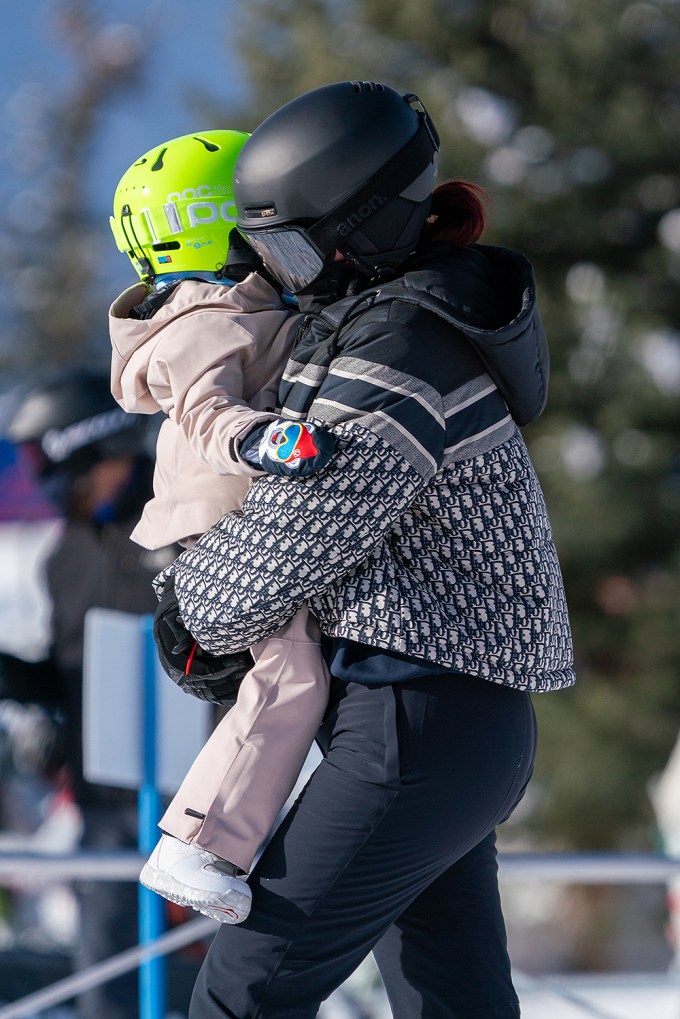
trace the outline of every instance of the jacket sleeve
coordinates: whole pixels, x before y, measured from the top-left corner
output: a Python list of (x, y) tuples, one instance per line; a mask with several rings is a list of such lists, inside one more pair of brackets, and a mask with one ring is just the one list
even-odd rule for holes
[[(240, 513), (227, 514), (191, 550), (182, 554), (173, 567), (182, 618), (202, 647), (216, 655), (243, 649), (274, 632), (308, 599), (323, 591), (356, 568), (385, 537), (437, 470), (441, 460), (445, 436), (444, 416), (435, 374), (422, 350), (413, 357), (415, 337), (408, 329), (371, 329), (350, 353), (334, 360), (313, 404), (308, 418), (328, 425), (339, 439), (339, 450), (322, 473), (299, 479), (269, 477), (258, 480), (251, 488)], [(385, 365), (385, 343), (389, 336), (391, 365)]]
[(240, 317), (216, 310), (199, 310), (183, 316), (181, 322), (163, 330), (148, 370), (148, 387), (159, 405), (182, 430), (195, 456), (218, 474), (233, 474), (258, 477), (262, 472), (241, 459), (238, 454), (238, 441), (254, 427), (276, 418), (275, 414), (252, 410), (243, 397), (243, 368), (257, 357), (256, 341), (251, 332), (239, 321)]

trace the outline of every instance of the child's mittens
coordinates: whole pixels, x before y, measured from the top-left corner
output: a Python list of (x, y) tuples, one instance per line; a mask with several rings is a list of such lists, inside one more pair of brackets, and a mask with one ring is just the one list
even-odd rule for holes
[(336, 438), (323, 427), (312, 423), (279, 419), (254, 429), (241, 444), (240, 455), (249, 462), (261, 467), (266, 472), (280, 476), (297, 477), (319, 472), (329, 461), (336, 449)]

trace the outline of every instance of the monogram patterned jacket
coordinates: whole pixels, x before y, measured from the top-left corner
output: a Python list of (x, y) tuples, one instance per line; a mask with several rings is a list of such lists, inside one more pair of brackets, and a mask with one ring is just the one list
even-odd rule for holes
[(477, 246), (431, 254), (397, 280), (336, 304), (305, 321), (279, 391), (284, 415), (317, 421), (331, 428), (340, 443), (337, 454), (320, 474), (299, 479), (263, 478), (253, 484), (240, 513), (226, 514), (191, 551), (183, 553), (173, 566), (182, 618), (202, 647), (215, 654), (240, 650), (273, 633), (306, 600), (324, 632), (517, 688), (542, 691), (568, 686), (574, 681), (570, 627), (562, 579), (542, 492), (517, 424), (539, 414), (545, 400), (546, 353), (531, 267), (522, 256), (500, 249)]

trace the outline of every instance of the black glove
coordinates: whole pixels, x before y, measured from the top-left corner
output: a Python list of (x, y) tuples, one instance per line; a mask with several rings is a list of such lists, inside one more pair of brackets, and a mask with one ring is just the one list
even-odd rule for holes
[(252, 656), (247, 651), (221, 656), (213, 656), (202, 650), (184, 625), (180, 615), (175, 589), (174, 577), (170, 577), (165, 583), (154, 618), (153, 633), (160, 662), (165, 672), (184, 691), (203, 700), (231, 708), (235, 703), (241, 681), (253, 664)]
[(334, 435), (321, 426), (308, 422), (277, 419), (264, 425), (256, 426), (241, 443), (240, 454), (242, 458), (260, 467), (268, 473), (288, 477), (298, 477), (319, 472), (328, 463), (335, 451), (337, 443)]

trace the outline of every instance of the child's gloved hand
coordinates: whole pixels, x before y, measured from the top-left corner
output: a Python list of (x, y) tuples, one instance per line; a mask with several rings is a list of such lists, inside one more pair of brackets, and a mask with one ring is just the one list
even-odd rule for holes
[(283, 476), (302, 476), (318, 472), (328, 463), (336, 448), (336, 441), (333, 435), (321, 426), (310, 423), (278, 419), (268, 424), (255, 428), (246, 438), (241, 445), (240, 453), (243, 458), (270, 473)]
[(253, 660), (249, 652), (245, 651), (215, 657), (203, 651), (183, 624), (175, 591), (175, 581), (172, 575), (166, 581), (154, 616), (153, 633), (159, 660), (165, 672), (182, 690), (198, 698), (230, 709), (236, 701), (242, 679), (252, 666)]

